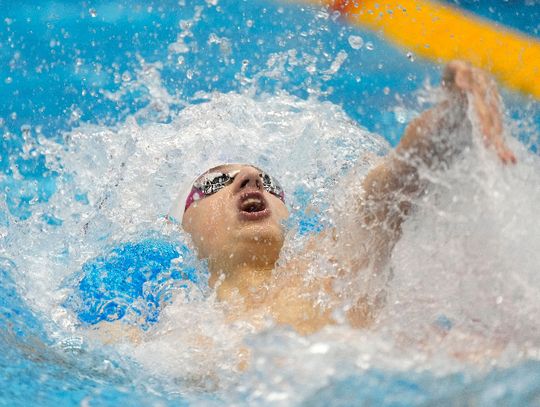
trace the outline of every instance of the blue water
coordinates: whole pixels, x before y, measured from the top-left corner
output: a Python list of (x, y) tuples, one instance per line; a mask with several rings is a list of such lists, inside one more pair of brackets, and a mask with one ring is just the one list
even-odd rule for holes
[[(143, 120), (168, 123), (171, 114), (189, 104), (200, 103), (197, 91), (241, 91), (248, 86), (237, 74), (242, 71), (245, 78), (252, 78), (265, 67), (271, 54), (292, 50), (309, 52), (319, 57), (318, 66), (329, 67), (341, 49), (348, 53), (337, 74), (327, 75), (322, 68), (309, 73), (304, 66), (290, 64), (280, 77), (258, 80), (256, 93), (285, 91), (305, 99), (311, 93), (342, 107), (350, 117), (366, 128), (381, 134), (395, 146), (405, 126), (395, 108), (413, 111), (426, 107), (415, 93), (428, 80), (434, 85), (439, 81), (440, 67), (428, 61), (407, 57), (407, 50), (395, 48), (375, 34), (341, 24), (339, 20), (313, 9), (268, 1), (221, 0), (216, 6), (203, 1), (188, 1), (181, 7), (178, 1), (47, 1), (41, 2), (0, 0), (0, 166), (0, 231), (7, 230), (0, 238), (10, 240), (10, 224), (30, 218), (37, 204), (48, 201), (56, 192), (57, 171), (48, 167), (41, 153), (32, 154), (32, 144), (44, 137), (62, 143), (65, 132), (83, 123), (116, 124), (151, 103), (151, 89), (141, 84), (132, 87), (116, 102), (104, 97), (104, 92), (118, 91), (136, 76), (142, 60), (162, 63), (161, 78), (169, 93), (181, 100), (167, 112), (152, 112)], [(137, 377), (127, 363), (111, 354), (68, 343), (61, 344), (49, 335), (47, 312), (32, 311), (17, 282), (17, 259), (0, 259), (0, 349), (0, 405), (76, 405), (86, 400), (91, 405), (180, 405), (188, 403), (183, 395), (162, 390), (157, 380)], [(319, 389), (304, 401), (304, 405), (349, 405), (358, 403), (381, 405), (532, 405), (540, 403), (540, 363), (531, 361), (508, 369), (495, 370), (481, 377), (459, 373), (440, 378), (428, 373), (395, 373), (374, 368), (356, 376), (340, 378)], [(536, 2), (461, 2), (463, 8), (536, 37), (539, 37), (540, 5)], [(532, 152), (536, 152), (540, 115), (539, 102), (505, 90), (505, 102), (511, 116), (524, 125), (515, 132)], [(192, 19), (197, 7), (203, 7), (202, 17), (185, 41), (191, 51), (171, 56), (168, 47), (181, 31), (179, 21)], [(210, 32), (231, 40), (227, 52), (207, 39)], [(349, 44), (350, 35), (362, 36), (365, 45), (356, 51)], [(61, 221), (52, 215), (43, 214), (45, 223), (52, 226)], [(220, 396), (202, 394), (202, 401), (220, 403)]]
[[(77, 283), (76, 289), (66, 302), (65, 306), (74, 310), (77, 314), (80, 321), (87, 324), (95, 324), (101, 321), (131, 320), (131, 323), (145, 329), (158, 320), (161, 307), (170, 302), (172, 293), (171, 283), (176, 289), (185, 288), (185, 281), (204, 287), (204, 277), (197, 272), (195, 257), (185, 245), (180, 245), (161, 239), (154, 238), (123, 244), (114, 248), (104, 255), (92, 260), (84, 265), (79, 276), (74, 276)], [(184, 259), (179, 263), (172, 265), (173, 259)]]

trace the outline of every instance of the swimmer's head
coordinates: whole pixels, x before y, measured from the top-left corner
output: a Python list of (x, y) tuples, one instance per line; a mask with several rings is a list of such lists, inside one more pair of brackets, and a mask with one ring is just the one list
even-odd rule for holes
[(283, 191), (277, 181), (263, 171), (253, 166), (244, 164), (226, 164), (212, 168), (204, 173), (195, 180), (185, 202), (182, 224), (185, 231), (190, 234), (200, 257), (209, 259), (212, 264), (226, 268), (232, 263), (250, 265), (256, 267), (273, 266), (279, 255), (284, 239), (283, 222), (289, 215), (285, 204)]

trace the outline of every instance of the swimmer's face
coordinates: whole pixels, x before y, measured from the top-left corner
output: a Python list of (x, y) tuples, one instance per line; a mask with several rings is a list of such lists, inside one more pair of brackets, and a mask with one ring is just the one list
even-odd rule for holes
[(260, 171), (252, 166), (232, 164), (213, 168), (207, 172), (233, 173), (238, 171), (231, 183), (213, 194), (193, 202), (184, 213), (182, 224), (184, 230), (190, 234), (201, 258), (207, 258), (215, 264), (225, 267), (231, 263), (243, 263), (261, 266), (273, 266), (279, 255), (284, 239), (282, 223), (288, 216), (288, 211), (284, 203), (280, 198), (264, 189)]

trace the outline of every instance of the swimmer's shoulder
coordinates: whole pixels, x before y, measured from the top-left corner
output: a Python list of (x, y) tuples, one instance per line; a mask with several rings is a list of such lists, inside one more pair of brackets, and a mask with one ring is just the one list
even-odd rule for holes
[(113, 345), (127, 342), (133, 344), (138, 344), (142, 342), (144, 334), (144, 331), (138, 326), (129, 324), (121, 320), (116, 320), (114, 321), (102, 321), (87, 327), (85, 331), (85, 336), (89, 339), (107, 345)]

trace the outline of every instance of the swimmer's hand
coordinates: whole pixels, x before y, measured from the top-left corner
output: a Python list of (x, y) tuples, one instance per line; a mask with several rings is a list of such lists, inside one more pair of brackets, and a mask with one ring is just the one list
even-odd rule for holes
[(470, 121), (466, 114), (470, 106), (476, 117), (485, 145), (493, 149), (504, 164), (516, 163), (516, 157), (504, 141), (503, 122), (500, 97), (494, 80), (485, 72), (461, 61), (455, 61), (448, 64), (444, 72), (442, 85), (447, 97), (434, 107), (424, 112), (409, 123), (398, 145), (378, 166), (371, 170), (363, 180), (358, 210), (363, 228), (368, 230), (374, 247), (369, 247), (370, 258), (384, 265), (401, 234), (401, 225), (408, 215), (415, 199), (424, 192), (427, 184), (420, 176), (419, 168), (440, 169), (450, 164), (455, 156), (462, 150), (465, 140), (454, 140), (454, 136), (461, 137), (470, 134)]
[(459, 103), (471, 103), (478, 121), (483, 138), (484, 144), (488, 147), (494, 149), (501, 161), (505, 164), (516, 163), (516, 158), (514, 154), (506, 144), (503, 137), (503, 118), (501, 110), (501, 99), (494, 79), (486, 72), (480, 69), (474, 67), (463, 61), (452, 61), (446, 67), (443, 74), (442, 83), (442, 87), (459, 101)]

